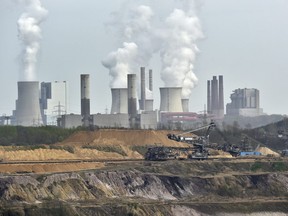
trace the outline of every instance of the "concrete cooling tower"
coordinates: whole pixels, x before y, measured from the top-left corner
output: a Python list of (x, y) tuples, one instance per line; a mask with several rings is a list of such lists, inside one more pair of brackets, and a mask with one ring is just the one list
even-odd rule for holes
[(23, 82), (18, 82), (18, 98), (16, 104), (16, 123), (17, 125), (26, 126), (38, 126), (43, 124), (43, 122), (40, 110), (39, 95), (39, 82), (37, 81), (27, 81)]
[(160, 88), (160, 101), (161, 99), (160, 106), (160, 111), (173, 112), (183, 112), (181, 96), (182, 94), (182, 87), (171, 87), (167, 88), (167, 87), (165, 88)]
[(181, 102), (182, 100), (182, 104), (183, 112), (189, 112), (189, 99), (182, 99)]
[(119, 113), (123, 114), (127, 114), (128, 112), (128, 92), (127, 88), (113, 88), (111, 89), (112, 99), (111, 114), (119, 114)]

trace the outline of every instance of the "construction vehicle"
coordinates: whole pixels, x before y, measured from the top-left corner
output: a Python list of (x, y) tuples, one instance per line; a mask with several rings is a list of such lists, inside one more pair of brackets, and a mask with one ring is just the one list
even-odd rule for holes
[[(190, 159), (203, 160), (208, 158), (209, 153), (205, 146), (209, 141), (209, 134), (211, 130), (215, 127), (215, 123), (211, 122), (210, 124), (196, 129), (191, 130), (176, 134), (167, 134), (168, 139), (170, 139), (179, 142), (183, 142), (188, 144), (192, 146), (187, 148), (173, 147), (153, 147), (149, 148), (145, 155), (145, 160), (157, 160), (155, 161), (163, 160), (180, 159), (178, 160), (185, 159)], [(202, 130), (207, 128), (206, 134), (204, 136), (200, 136), (198, 137), (194, 135), (189, 137), (190, 136), (185, 136), (185, 134), (192, 133), (196, 131)]]

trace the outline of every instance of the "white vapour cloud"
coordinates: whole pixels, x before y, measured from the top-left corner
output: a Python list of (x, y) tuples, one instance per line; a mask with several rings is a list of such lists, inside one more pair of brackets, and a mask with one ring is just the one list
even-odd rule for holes
[(153, 16), (153, 12), (150, 7), (143, 5), (128, 10), (128, 14), (125, 16), (114, 13), (114, 20), (110, 22), (110, 26), (118, 28), (119, 37), (124, 41), (123, 47), (119, 49), (108, 54), (108, 56), (102, 61), (102, 65), (109, 69), (109, 73), (111, 77), (110, 88), (123, 88), (127, 87), (127, 74), (132, 73), (136, 73), (139, 71), (140, 65), (143, 66), (147, 65), (153, 53), (153, 47), (151, 38), (150, 33), (152, 32), (152, 28), (150, 23)]
[(42, 7), (40, 0), (24, 0), (25, 6), (25, 11), (20, 17), (17, 22), (18, 26), (19, 37), (22, 42), (24, 46), (22, 56), (23, 69), (23, 73), (21, 73), (20, 80), (25, 81), (35, 81), (37, 76), (36, 75), (35, 67), (37, 62), (37, 55), (40, 48), (40, 41), (42, 37), (40, 25), (45, 19), (48, 13), (46, 9)]
[(175, 9), (166, 20), (165, 23), (165, 29), (166, 33), (163, 39), (165, 41), (162, 47), (161, 52), (162, 68), (161, 77), (166, 87), (183, 87), (182, 94), (182, 98), (189, 98), (192, 90), (198, 81), (196, 76), (193, 71), (193, 66), (197, 52), (199, 51), (196, 45), (197, 40), (203, 37), (199, 20), (196, 16), (190, 15), (186, 12), (179, 9)]
[[(165, 87), (183, 87), (182, 94), (183, 98), (189, 98), (192, 89), (196, 85), (198, 80), (196, 76), (193, 72), (193, 66), (198, 49), (196, 45), (196, 41), (203, 37), (199, 20), (193, 12), (195, 5), (193, 0), (176, 0), (181, 2), (183, 9), (174, 9), (172, 13), (168, 16), (164, 22), (155, 22), (155, 14), (149, 6), (141, 5), (131, 9), (127, 13), (114, 13), (114, 19), (109, 25), (118, 29), (119, 38), (128, 43), (132, 43), (137, 46), (137, 53), (133, 51), (133, 58), (129, 57), (128, 59), (122, 58), (117, 58), (119, 50), (125, 49), (125, 47), (121, 48), (116, 51), (109, 54), (107, 59), (102, 62), (105, 67), (109, 69), (112, 80), (111, 87), (120, 86), (116, 83), (120, 80), (117, 78), (131, 72), (136, 74), (141, 66), (148, 66), (153, 54), (160, 52), (162, 66), (162, 70), (160, 75)], [(121, 87), (126, 87), (126, 81), (121, 83)], [(116, 65), (125, 65), (125, 67), (119, 67)], [(112, 61), (110, 56), (114, 56), (114, 60)], [(111, 60), (111, 64), (106, 60)]]
[(118, 48), (117, 50), (110, 53), (109, 54), (102, 62), (102, 63), (105, 67), (109, 69), (109, 75), (111, 76), (110, 87), (113, 88), (126, 88), (127, 86), (127, 74), (129, 74), (133, 72), (133, 70), (131, 66), (132, 64), (136, 59), (138, 52), (138, 48), (136, 44), (134, 43), (128, 43), (124, 42), (122, 48)]

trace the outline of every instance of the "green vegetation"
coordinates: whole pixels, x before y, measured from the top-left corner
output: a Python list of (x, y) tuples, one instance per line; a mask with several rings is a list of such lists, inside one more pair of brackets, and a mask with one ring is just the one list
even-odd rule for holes
[(258, 162), (255, 162), (255, 163), (251, 165), (251, 171), (255, 172), (262, 169), (262, 163)]
[(52, 126), (34, 127), (12, 126), (1, 126), (0, 129), (0, 145), (4, 146), (15, 145), (19, 146), (21, 145), (25, 146), (29, 145), (50, 144), (56, 143), (62, 141), (68, 137), (73, 133), (80, 129), (63, 129), (58, 127)]
[(145, 156), (146, 153), (149, 147), (145, 146), (132, 146), (132, 150), (135, 151), (136, 151), (143, 156)]
[(281, 162), (276, 162), (274, 163), (273, 163), (272, 167), (273, 167), (275, 171), (282, 172), (283, 171), (287, 171), (288, 169), (287, 163)]

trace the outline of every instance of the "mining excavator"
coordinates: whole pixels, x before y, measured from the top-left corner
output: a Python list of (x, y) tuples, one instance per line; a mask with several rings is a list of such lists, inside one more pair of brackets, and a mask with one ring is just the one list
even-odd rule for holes
[[(215, 123), (211, 122), (210, 124), (191, 130), (183, 132), (176, 134), (167, 134), (167, 138), (178, 142), (182, 142), (186, 143), (190, 145), (190, 147), (183, 148), (179, 147), (153, 147), (149, 148), (145, 155), (145, 160), (154, 160), (156, 161), (165, 160), (180, 159), (178, 160), (190, 159), (203, 160), (208, 158), (209, 153), (205, 146), (209, 143), (209, 135), (211, 130), (216, 127)], [(187, 134), (193, 134), (191, 133), (201, 130), (205, 130), (203, 129), (207, 129), (204, 136), (197, 136), (193, 135), (188, 137)]]

